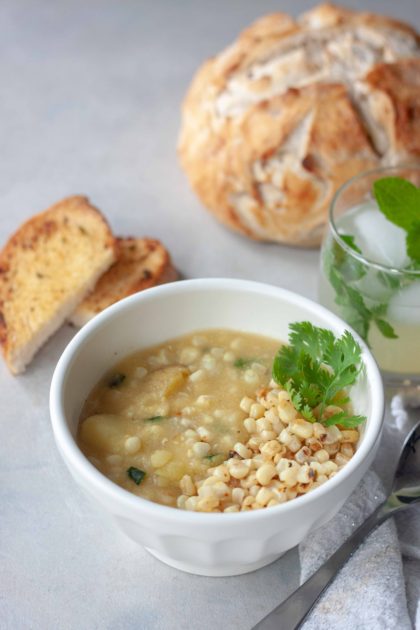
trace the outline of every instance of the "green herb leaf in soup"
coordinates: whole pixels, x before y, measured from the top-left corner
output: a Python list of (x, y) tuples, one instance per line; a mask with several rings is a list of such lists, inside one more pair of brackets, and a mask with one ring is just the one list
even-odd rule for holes
[(223, 453), (218, 453), (214, 454), (211, 454), (204, 457), (203, 459), (207, 461), (212, 465), (217, 465), (222, 463), (226, 457)]
[(134, 467), (129, 467), (127, 471), (128, 476), (138, 485), (142, 482), (146, 475), (146, 472), (138, 468)]
[(108, 386), (111, 388), (116, 388), (120, 386), (124, 381), (126, 377), (126, 375), (118, 372), (111, 376), (111, 377), (108, 382)]
[(154, 416), (147, 418), (146, 417), (143, 421), (147, 423), (157, 423), (167, 419), (167, 416), (159, 415), (155, 416)]
[(240, 369), (244, 369), (248, 368), (253, 364), (251, 363), (257, 362), (253, 359), (251, 359), (239, 358), (235, 360), (233, 364), (236, 368)]

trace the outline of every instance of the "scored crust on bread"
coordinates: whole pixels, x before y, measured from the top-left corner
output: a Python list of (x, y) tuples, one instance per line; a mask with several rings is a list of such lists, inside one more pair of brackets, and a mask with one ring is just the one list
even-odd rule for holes
[(193, 80), (184, 101), (179, 147), (181, 163), (196, 194), (221, 222), (251, 238), (307, 246), (320, 243), (327, 219), (327, 211), (336, 190), (345, 181), (361, 171), (418, 160), (420, 156), (420, 37), (411, 26), (377, 14), (349, 10), (329, 4), (322, 4), (295, 19), (282, 12), (264, 16), (242, 32), (233, 44), (201, 66)]
[(87, 321), (107, 307), (125, 297), (142, 290), (177, 279), (178, 275), (171, 262), (169, 254), (162, 244), (157, 240), (146, 238), (117, 238), (117, 259), (115, 263), (98, 281), (94, 289), (78, 306), (75, 311), (69, 319), (72, 324), (79, 327), (84, 325)]
[(63, 200), (25, 222), (8, 241), (0, 254), (0, 342), (7, 365), (14, 375), (22, 372), (45, 341), (58, 329), (74, 310), (76, 306), (94, 286), (98, 279), (114, 261), (116, 256), (115, 239), (107, 222), (100, 212), (84, 196), (73, 196)]

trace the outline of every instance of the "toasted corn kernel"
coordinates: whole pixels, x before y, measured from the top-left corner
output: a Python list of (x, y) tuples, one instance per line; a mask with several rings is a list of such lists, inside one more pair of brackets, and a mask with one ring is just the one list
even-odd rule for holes
[(296, 410), (290, 402), (286, 400), (279, 401), (279, 403), (277, 408), (280, 420), (286, 424), (288, 424), (294, 420), (298, 415)]
[(327, 435), (327, 428), (323, 425), (320, 423), (314, 423), (313, 426), (313, 431), (314, 437), (318, 439), (323, 443)]
[(291, 441), (293, 436), (291, 434), (288, 429), (283, 429), (280, 434), (279, 437), (280, 442), (281, 442), (287, 446), (290, 442)]
[[(349, 458), (345, 457), (342, 453), (337, 453), (336, 457), (335, 455), (334, 461), (338, 467), (343, 467), (347, 462), (348, 464)], [(334, 471), (333, 471), (331, 472), (336, 472)]]
[(218, 465), (213, 471), (213, 476), (218, 478), (217, 479), (224, 482), (228, 482), (230, 479), (230, 474), (226, 465)]
[(230, 475), (236, 479), (244, 479), (248, 474), (250, 469), (249, 465), (242, 461), (238, 461), (228, 466)]
[(256, 478), (259, 483), (264, 486), (268, 485), (273, 478), (277, 473), (276, 468), (271, 464), (266, 463), (262, 465), (256, 472)]
[(259, 447), (262, 442), (262, 440), (261, 438), (257, 436), (254, 436), (248, 440), (247, 446), (254, 451), (257, 452), (259, 451)]
[(183, 494), (189, 496), (193, 496), (196, 492), (196, 487), (190, 475), (184, 475), (180, 481), (180, 487)]
[(250, 508), (251, 506), (254, 502), (254, 498), (252, 495), (248, 495), (243, 501), (241, 507), (243, 509)]
[(217, 481), (211, 488), (212, 488), (217, 498), (221, 499), (230, 498), (231, 496), (231, 490), (225, 483), (221, 481)]
[(255, 419), (251, 418), (246, 418), (243, 423), (246, 430), (250, 433), (255, 433), (257, 429)]
[(330, 460), (320, 465), (322, 466), (321, 471), (322, 474), (329, 475), (333, 472), (336, 472), (338, 467), (337, 463), (334, 462)]
[(353, 443), (357, 443), (359, 439), (359, 432), (355, 430), (342, 430), (341, 432), (342, 436), (342, 440), (345, 442)]
[(261, 488), (258, 492), (255, 498), (257, 503), (262, 506), (266, 506), (271, 499), (275, 499), (272, 491), (266, 488)]
[(274, 457), (274, 455), (281, 452), (283, 447), (282, 446), (277, 440), (271, 440), (263, 444), (260, 448), (260, 452), (264, 455), (268, 457)]
[(300, 469), (298, 472), (297, 477), (297, 482), (301, 484), (306, 484), (310, 482), (311, 478), (309, 474), (310, 468), (308, 464), (304, 464)]
[(177, 507), (181, 509), (186, 509), (186, 501), (188, 498), (186, 495), (182, 494), (178, 496), (177, 501)]
[(306, 440), (306, 444), (311, 450), (314, 453), (322, 449), (323, 447), (322, 443), (317, 439), (317, 438), (313, 437)]
[(246, 459), (252, 456), (252, 451), (243, 444), (239, 442), (234, 445), (234, 446), (233, 450), (237, 453), (243, 458)]
[(275, 431), (269, 430), (263, 430), (260, 435), (262, 440), (266, 442), (274, 439), (277, 437), (277, 433)]
[(219, 501), (217, 498), (205, 497), (207, 498), (200, 499), (197, 504), (196, 509), (198, 511), (209, 512), (218, 507), (219, 505)]
[(255, 401), (251, 398), (248, 396), (244, 396), (239, 404), (239, 407), (246, 413), (248, 413)]
[(291, 463), (295, 464), (282, 471), (279, 475), (280, 480), (284, 482), (287, 487), (293, 487), (297, 482), (297, 477), (299, 470), (299, 466), (294, 462)]
[(340, 452), (346, 457), (349, 459), (353, 456), (354, 452), (354, 449), (352, 444), (348, 443), (342, 443), (340, 448)]
[(321, 464), (329, 460), (329, 456), (328, 452), (324, 449), (321, 449), (314, 454), (314, 456), (317, 462), (321, 463)]
[(299, 418), (289, 424), (289, 431), (293, 434), (300, 438), (305, 440), (313, 436), (313, 424), (302, 419)]
[(257, 403), (253, 403), (250, 408), (249, 413), (250, 417), (255, 418), (253, 419), (258, 419), (264, 416), (265, 410), (265, 409), (261, 404)]
[(309, 460), (312, 456), (312, 452), (311, 451), (307, 446), (303, 446), (300, 450), (297, 451), (295, 455), (295, 459), (299, 464), (303, 464)]
[(288, 449), (293, 453), (296, 453), (301, 447), (301, 442), (296, 436), (292, 436), (292, 438), (287, 445)]
[(190, 511), (195, 511), (199, 500), (199, 497), (195, 496), (193, 496), (186, 499), (185, 504), (185, 508)]
[(244, 489), (237, 487), (232, 490), (232, 501), (237, 504), (241, 506), (243, 499), (244, 501), (245, 493)]
[(338, 442), (336, 442), (332, 444), (324, 444), (324, 449), (329, 453), (330, 457), (338, 452), (340, 448), (340, 443)]
[(324, 441), (325, 444), (332, 444), (342, 439), (342, 435), (340, 430), (339, 430), (337, 426), (333, 425), (334, 426), (327, 427), (327, 433), (326, 437)]

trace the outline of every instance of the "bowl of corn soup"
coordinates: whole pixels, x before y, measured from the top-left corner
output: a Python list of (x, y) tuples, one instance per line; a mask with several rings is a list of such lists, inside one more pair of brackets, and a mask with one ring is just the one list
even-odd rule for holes
[[(191, 573), (214, 576), (234, 575), (252, 571), (273, 561), (335, 515), (370, 466), (379, 442), (383, 417), (383, 393), (380, 373), (367, 347), (340, 319), (314, 302), (285, 290), (264, 284), (230, 279), (188, 280), (147, 290), (113, 305), (82, 328), (66, 348), (56, 368), (51, 385), (50, 410), (57, 447), (75, 480), (90, 497), (100, 504), (123, 532), (165, 563)], [(315, 348), (326, 350), (318, 366), (329, 383), (327, 396), (320, 383), (304, 383), (299, 365), (293, 373), (292, 365), (308, 350), (316, 364)], [(328, 361), (328, 357), (340, 356), (340, 362)]]

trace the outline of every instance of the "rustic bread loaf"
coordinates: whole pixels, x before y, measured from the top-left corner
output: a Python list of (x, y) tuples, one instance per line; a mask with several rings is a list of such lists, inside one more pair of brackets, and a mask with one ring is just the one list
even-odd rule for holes
[(177, 279), (178, 275), (172, 264), (168, 251), (158, 240), (146, 238), (117, 238), (117, 259), (113, 266), (99, 279), (94, 289), (78, 306), (70, 318), (70, 322), (77, 326), (83, 326), (88, 320), (107, 307), (125, 297), (142, 290)]
[(420, 37), (409, 26), (375, 14), (355, 12), (324, 3), (295, 20), (287, 15), (279, 13), (263, 17), (243, 32), (231, 46), (199, 68), (183, 104), (183, 120), (179, 143), (180, 159), (193, 188), (206, 206), (225, 224), (253, 238), (305, 246), (317, 245), (321, 239), (329, 204), (338, 186), (360, 171), (420, 158)]
[(12, 373), (17, 374), (23, 371), (41, 345), (54, 333), (71, 314), (77, 305), (94, 286), (98, 279), (115, 260), (115, 240), (106, 221), (100, 212), (90, 204), (86, 197), (75, 196), (63, 200), (24, 223), (10, 239), (0, 253), (0, 342), (5, 359)]

